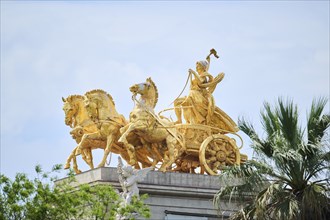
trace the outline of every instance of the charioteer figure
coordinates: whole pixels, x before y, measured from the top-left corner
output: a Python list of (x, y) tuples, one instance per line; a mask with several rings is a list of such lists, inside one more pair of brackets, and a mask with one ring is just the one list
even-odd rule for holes
[(220, 73), (214, 78), (208, 71), (210, 64), (210, 56), (213, 55), (217, 58), (219, 58), (215, 49), (211, 49), (209, 54), (206, 58), (206, 60), (198, 61), (196, 63), (196, 71), (189, 69), (189, 76), (191, 85), (190, 90), (188, 96), (178, 98), (174, 101), (175, 111), (178, 120), (177, 120), (176, 124), (182, 124), (182, 111), (186, 123), (191, 124), (199, 124), (206, 125), (219, 128), (223, 130), (223, 133), (233, 132), (237, 132), (239, 130), (235, 122), (223, 111), (215, 105), (215, 102), (212, 94), (219, 82), (221, 82), (224, 77), (224, 73)]

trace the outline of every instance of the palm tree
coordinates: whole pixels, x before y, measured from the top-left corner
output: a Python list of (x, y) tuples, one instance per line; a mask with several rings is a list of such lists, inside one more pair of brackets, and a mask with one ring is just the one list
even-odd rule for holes
[(330, 119), (330, 114), (322, 114), (327, 102), (325, 98), (315, 99), (307, 116), (307, 125), (305, 130), (299, 126), (298, 110), (291, 100), (285, 101), (279, 97), (277, 105), (273, 107), (268, 103), (264, 103), (264, 109), (261, 113), (261, 121), (265, 134), (263, 138), (258, 135), (252, 124), (243, 119), (238, 120), (240, 129), (249, 136), (252, 141), (252, 147), (255, 153), (255, 158), (240, 166), (229, 167), (225, 169), (220, 177), (223, 185), (224, 185), (214, 197), (214, 204), (221, 212), (221, 202), (227, 201), (228, 197), (231, 199), (236, 198), (244, 207), (232, 215), (230, 219), (280, 219), (309, 220), (313, 219), (320, 220), (330, 219), (330, 165), (330, 137), (329, 133)]

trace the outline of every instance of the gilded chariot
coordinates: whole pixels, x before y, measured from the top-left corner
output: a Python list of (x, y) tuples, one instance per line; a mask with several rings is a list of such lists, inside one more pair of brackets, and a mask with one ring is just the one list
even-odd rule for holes
[[(94, 90), (87, 92), (84, 96), (74, 95), (64, 99), (65, 124), (72, 128), (71, 134), (77, 143), (66, 162), (65, 168), (69, 168), (72, 160), (75, 173), (81, 172), (78, 168), (76, 156), (80, 154), (92, 170), (94, 168), (92, 150), (98, 148), (104, 149), (104, 156), (98, 167), (105, 166), (108, 155), (112, 152), (118, 154), (129, 164), (136, 168), (151, 167), (164, 172), (173, 172), (196, 173), (214, 175), (219, 174), (224, 167), (243, 163), (247, 160), (247, 156), (240, 153), (240, 149), (243, 144), (241, 137), (237, 134), (238, 129), (234, 121), (216, 105), (212, 94), (218, 84), (224, 77), (223, 72), (214, 77), (207, 72), (210, 64), (210, 56), (214, 55), (218, 59), (216, 52), (213, 48), (205, 61), (197, 61), (196, 66), (196, 72), (190, 69), (189, 74), (191, 85), (188, 96), (177, 98), (174, 102), (174, 108), (164, 110), (157, 114), (153, 112), (158, 100), (158, 92), (155, 84), (150, 77), (145, 82), (131, 86), (132, 98), (135, 104), (128, 121), (116, 111), (114, 102), (111, 95), (102, 90)], [(174, 122), (166, 117), (162, 116), (163, 111), (174, 110), (178, 120)], [(242, 142), (239, 148), (236, 143), (237, 138)], [(183, 114), (186, 123), (181, 123)]]

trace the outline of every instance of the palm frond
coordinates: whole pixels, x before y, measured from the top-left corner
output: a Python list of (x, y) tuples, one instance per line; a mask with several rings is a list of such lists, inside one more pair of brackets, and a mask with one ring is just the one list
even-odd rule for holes
[(298, 124), (298, 109), (296, 105), (294, 105), (292, 100), (288, 100), (285, 102), (282, 98), (278, 98), (278, 105), (276, 109), (276, 114), (280, 122), (280, 132), (283, 136), (290, 144), (290, 148), (295, 148), (302, 138), (302, 131)]
[(300, 211), (299, 202), (293, 194), (289, 192), (281, 190), (277, 190), (274, 200), (274, 203), (270, 205), (272, 207), (270, 214), (272, 216), (276, 219), (290, 219), (294, 220), (295, 219), (299, 219), (298, 217), (300, 213), (299, 214)]
[(320, 142), (326, 131), (329, 128), (330, 124), (330, 115), (328, 114), (322, 115), (322, 113), (327, 103), (327, 99), (325, 98), (321, 98), (317, 99), (313, 99), (312, 105), (307, 117), (307, 129), (308, 143), (316, 144), (316, 143)]
[(271, 144), (270, 143), (259, 138), (252, 124), (247, 122), (244, 118), (239, 118), (238, 123), (239, 128), (247, 135), (251, 138), (252, 142), (252, 144), (251, 146), (255, 151), (257, 153), (260, 155), (265, 155), (270, 158), (271, 157), (273, 153), (273, 149)]
[(280, 126), (279, 122), (278, 117), (272, 106), (267, 102), (265, 102), (264, 105), (264, 111), (261, 112), (261, 122), (264, 129), (266, 132), (267, 136), (266, 140), (270, 138), (280, 130)]
[[(229, 219), (232, 220), (248, 220), (253, 219), (253, 217), (255, 214), (255, 206), (253, 204), (249, 204), (247, 205), (238, 211), (232, 214)], [(266, 219), (265, 217), (264, 219)]]
[(285, 151), (280, 149), (276, 149), (276, 150), (273, 157), (277, 169), (281, 171), (284, 178), (285, 176), (287, 180), (287, 184), (291, 186), (293, 188), (299, 187), (305, 182), (304, 179), (304, 165), (303, 167), (304, 161), (303, 159), (297, 150), (289, 150)]
[(326, 152), (325, 152), (323, 148), (311, 144), (307, 144), (304, 149), (303, 147), (301, 150), (303, 155), (305, 156), (303, 165), (304, 165), (303, 169), (305, 170), (305, 175), (304, 179), (306, 179), (306, 181), (310, 181), (310, 179), (317, 178), (321, 175), (322, 175), (326, 172), (329, 172), (330, 160), (330, 151)]
[(252, 124), (246, 121), (244, 117), (238, 119), (238, 125), (240, 129), (241, 130), (246, 134), (253, 140), (260, 140), (260, 139), (257, 134), (255, 130), (255, 129)]
[(233, 200), (243, 204), (245, 203), (253, 197), (253, 194), (255, 194), (262, 188), (266, 187), (269, 183), (267, 179), (264, 175), (270, 176), (273, 172), (272, 169), (266, 164), (251, 160), (248, 160), (245, 164), (238, 166), (227, 167), (220, 176), (220, 184), (224, 187), (221, 187), (214, 197), (213, 203), (215, 207), (221, 208), (220, 204), (224, 197), (228, 198), (230, 202)]
[(309, 219), (312, 217), (315, 219), (326, 219), (326, 218), (325, 214), (330, 212), (330, 201), (329, 197), (326, 196), (326, 192), (327, 188), (321, 184), (309, 184), (304, 190), (302, 194), (302, 214), (304, 215), (305, 219)]

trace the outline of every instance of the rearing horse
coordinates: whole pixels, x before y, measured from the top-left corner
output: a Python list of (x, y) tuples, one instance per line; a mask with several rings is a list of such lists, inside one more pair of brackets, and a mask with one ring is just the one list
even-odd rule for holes
[[(133, 99), (135, 102), (135, 106), (133, 110), (130, 114), (130, 121), (128, 125), (126, 125), (122, 132), (123, 132), (122, 136), (117, 140), (122, 143), (127, 147), (130, 158), (130, 164), (133, 165), (136, 163), (135, 147), (127, 141), (127, 136), (132, 133), (134, 133), (147, 143), (154, 144), (158, 144), (159, 148), (165, 143), (167, 148), (167, 152), (163, 156), (163, 163), (159, 170), (162, 171), (166, 171), (167, 168), (172, 165), (179, 153), (175, 146), (180, 140), (177, 135), (176, 129), (174, 127), (173, 123), (167, 120), (159, 118), (154, 112), (154, 107), (156, 106), (158, 99), (158, 93), (157, 88), (151, 78), (148, 78), (145, 83), (136, 84), (130, 87), (130, 90), (133, 94)], [(140, 96), (139, 100), (135, 99), (138, 93)]]
[[(81, 141), (81, 138), (84, 133), (93, 133), (97, 131), (97, 127), (95, 123), (91, 120), (86, 109), (84, 105), (84, 97), (80, 95), (73, 95), (62, 99), (64, 103), (63, 109), (65, 113), (65, 124), (73, 128), (70, 133), (75, 140), (78, 145)], [(80, 152), (84, 161), (89, 165), (92, 170), (94, 167), (92, 159), (92, 155), (91, 150), (99, 147), (99, 143), (93, 143), (89, 143), (88, 147), (85, 147), (83, 151)], [(73, 160), (73, 167), (76, 174), (81, 172), (78, 168), (76, 157), (79, 153), (78, 152), (78, 147), (74, 148), (67, 160), (64, 169), (69, 169), (71, 160)]]
[[(94, 169), (92, 150), (100, 148), (106, 150), (107, 146), (107, 136), (113, 134), (115, 142), (110, 147), (111, 152), (118, 154), (125, 160), (130, 160), (127, 151), (122, 144), (117, 142), (117, 140), (120, 135), (118, 132), (118, 127), (114, 126), (105, 133), (104, 128), (106, 123), (113, 123), (112, 119), (115, 119), (117, 115), (120, 123), (125, 123), (119, 126), (122, 127), (127, 124), (124, 118), (116, 112), (114, 103), (111, 96), (101, 90), (93, 90), (85, 94), (90, 98), (79, 95), (72, 95), (67, 98), (62, 98), (64, 104), (63, 109), (65, 113), (65, 124), (73, 128), (70, 133), (75, 140), (78, 146), (73, 149), (65, 164), (64, 168), (66, 169), (70, 168), (71, 161), (73, 160), (73, 168), (76, 174), (81, 172), (78, 168), (76, 157), (77, 155), (81, 154), (84, 161), (89, 165), (90, 169)], [(144, 167), (153, 165), (148, 158), (148, 150), (140, 147), (138, 151), (138, 159)], [(128, 137), (129, 142), (134, 144), (136, 146), (142, 146), (140, 139), (135, 138), (134, 133)], [(109, 152), (105, 150), (103, 159), (108, 156)], [(105, 160), (100, 163), (100, 166), (104, 166)], [(139, 169), (138, 163), (134, 168)], [(102, 119), (106, 117), (106, 121)], [(110, 102), (107, 104), (103, 102)]]
[(84, 134), (78, 147), (78, 149), (83, 150), (85, 141), (94, 139), (98, 140), (102, 140), (106, 142), (104, 149), (104, 154), (102, 160), (98, 166), (99, 167), (105, 166), (106, 161), (107, 157), (111, 151), (121, 154), (125, 152), (125, 150), (118, 146), (118, 149), (112, 149), (112, 146), (116, 147), (114, 143), (120, 134), (119, 129), (127, 124), (126, 120), (123, 115), (118, 113), (115, 108), (115, 104), (110, 94), (109, 94), (102, 90), (98, 89), (85, 93), (85, 106), (88, 112), (90, 117), (96, 124), (98, 129), (95, 132), (91, 133)]

